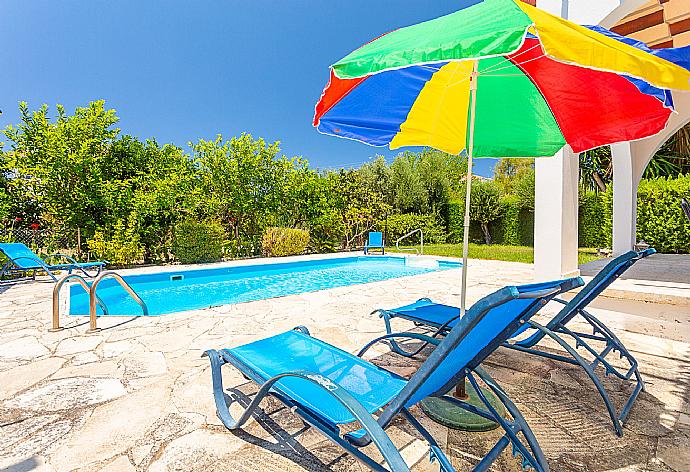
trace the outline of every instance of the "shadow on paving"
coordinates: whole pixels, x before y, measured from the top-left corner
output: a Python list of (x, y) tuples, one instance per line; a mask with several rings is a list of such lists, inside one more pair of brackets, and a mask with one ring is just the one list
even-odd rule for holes
[[(552, 471), (565, 472), (683, 472), (690, 471), (689, 452), (690, 425), (683, 426), (679, 421), (680, 412), (669, 408), (664, 402), (647, 392), (641, 392), (627, 421), (623, 438), (617, 438), (602, 400), (587, 375), (580, 368), (506, 349), (499, 349), (484, 364), (488, 371), (510, 396), (527, 420), (549, 461)], [(280, 459), (271, 459), (271, 455), (252, 452), (246, 448), (259, 447), (292, 461), (302, 469), (310, 471), (352, 471), (369, 470), (317, 432), (305, 425), (300, 418), (272, 397), (262, 402), (262, 410), (255, 414), (256, 422), (234, 433), (249, 444), (237, 456), (237, 470), (256, 471), (258, 457), (263, 470), (281, 470)], [(471, 470), (503, 434), (501, 429), (484, 433), (448, 431), (447, 452), (457, 470)], [(690, 352), (679, 361), (679, 369), (664, 376), (663, 381), (673, 385), (670, 395), (690, 402)], [(413, 361), (391, 353), (370, 359), (378, 365), (408, 378), (424, 358)], [(603, 383), (618, 408), (625, 402), (633, 387), (630, 383), (604, 377)], [(239, 387), (227, 390), (226, 401), (246, 406), (256, 391), (255, 384), (247, 383)], [(493, 466), (491, 470), (517, 472), (522, 469), (507, 447)], [(423, 440), (414, 429), (400, 418), (389, 430), (394, 441), (400, 449), (400, 431)], [(414, 407), (413, 415), (428, 422), (419, 409)], [(643, 378), (652, 384), (656, 378), (643, 372)], [(415, 349), (414, 343), (408, 343), (408, 349)], [(348, 430), (358, 428), (354, 424)], [(269, 463), (276, 461), (275, 468)]]

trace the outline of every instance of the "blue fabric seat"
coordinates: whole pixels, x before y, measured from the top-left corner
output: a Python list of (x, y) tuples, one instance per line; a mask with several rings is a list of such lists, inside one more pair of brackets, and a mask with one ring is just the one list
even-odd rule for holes
[[(45, 260), (41, 258), (24, 244), (20, 243), (0, 243), (0, 250), (8, 260), (0, 270), (0, 277), (11, 273), (32, 271), (35, 278), (36, 271), (43, 271), (47, 273), (53, 281), (58, 281), (54, 273), (56, 271), (65, 270), (71, 273), (75, 270), (79, 270), (87, 276), (92, 277), (97, 276), (107, 263), (107, 261), (85, 262), (79, 262), (67, 255), (58, 253), (49, 255)], [(54, 258), (65, 262), (51, 263), (47, 262)], [(97, 273), (93, 274), (89, 273), (87, 269), (95, 269)]]
[[(481, 379), (503, 404), (510, 415), (507, 419), (496, 412), (486, 398), (482, 398), (486, 408), (477, 408), (451, 396), (444, 397), (457, 405), (498, 423), (504, 429), (504, 435), (476, 466), (474, 471), (485, 471), (509, 444), (522, 458), (523, 464), (541, 472), (548, 471), (548, 465), (531, 430), (520, 413), (507, 395), (480, 366), (481, 362), (504, 342), (515, 331), (556, 295), (583, 284), (581, 278), (504, 288), (478, 301), (442, 340), (415, 333), (390, 333), (373, 340), (355, 355), (312, 337), (307, 329), (303, 327), (244, 345), (220, 350), (210, 349), (204, 353), (210, 360), (215, 404), (219, 418), (228, 429), (238, 429), (248, 420), (267, 394), (279, 399), (310, 424), (373, 470), (387, 470), (360, 448), (374, 442), (391, 471), (410, 470), (385, 431), (397, 415), (403, 416), (429, 444), (432, 459), (438, 461), (445, 472), (454, 471), (450, 462), (431, 435), (409, 412), (409, 408), (428, 396), (443, 396), (466, 378), (478, 389), (477, 380)], [(410, 339), (437, 346), (412, 377), (407, 380), (360, 357), (377, 342)], [(222, 380), (221, 367), (229, 363), (260, 387), (240, 418), (234, 418), (230, 413)], [(342, 437), (337, 425), (357, 421), (362, 428)]]
[[(281, 374), (297, 370), (316, 372), (345, 389), (370, 413), (374, 413), (384, 406), (402, 390), (407, 381), (399, 376), (300, 331), (293, 330), (232, 349), (227, 350), (239, 361), (256, 373), (264, 381)], [(355, 421), (355, 417), (324, 389), (314, 385), (309, 381), (297, 378), (289, 378), (277, 382), (274, 388), (313, 411), (317, 411), (325, 418), (333, 424), (349, 423)]]
[[(514, 331), (504, 343), (505, 347), (576, 365), (582, 367), (591, 379), (602, 398), (613, 423), (617, 435), (622, 436), (623, 432), (622, 427), (638, 395), (644, 388), (636, 360), (612, 331), (585, 309), (591, 302), (637, 261), (656, 252), (653, 248), (640, 252), (631, 251), (612, 260), (569, 302), (558, 299), (552, 301), (565, 305), (544, 327), (532, 321), (522, 325)], [(387, 332), (392, 333), (391, 320), (395, 318), (403, 319), (434, 329), (433, 338), (443, 337), (456, 326), (460, 319), (460, 308), (432, 302), (429, 298), (423, 298), (414, 303), (397, 308), (375, 310), (384, 320)], [(632, 380), (636, 383), (633, 391), (618, 413), (596, 372), (598, 366), (604, 367), (605, 375), (613, 375), (624, 380)], [(534, 348), (545, 337), (554, 340), (566, 351), (567, 356)], [(578, 315), (591, 326), (592, 332), (585, 333), (576, 331), (565, 326)], [(611, 365), (606, 359), (607, 355), (615, 352), (630, 363), (630, 369), (621, 370)], [(394, 352), (407, 356), (413, 356), (419, 353), (422, 347), (413, 352), (407, 351), (398, 343), (391, 341)], [(588, 360), (578, 351), (581, 347), (594, 360)], [(598, 349), (592, 346), (592, 342), (600, 342), (603, 346)]]
[(383, 240), (383, 236), (381, 232), (370, 232), (368, 236), (368, 241), (364, 248), (364, 254), (368, 254), (371, 249), (380, 249), (383, 255), (385, 252), (385, 248)]

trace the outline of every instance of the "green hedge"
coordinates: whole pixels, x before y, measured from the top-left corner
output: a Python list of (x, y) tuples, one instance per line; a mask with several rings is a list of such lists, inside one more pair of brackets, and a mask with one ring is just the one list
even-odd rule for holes
[[(400, 237), (418, 228), (423, 230), (425, 243), (446, 243), (446, 234), (442, 224), (435, 215), (401, 214), (395, 215), (389, 215), (385, 223), (386, 239), (386, 245), (394, 245), (396, 240)], [(419, 232), (407, 238), (400, 244), (407, 245), (419, 243), (420, 237)]]
[(87, 245), (91, 253), (96, 259), (107, 260), (110, 267), (125, 267), (143, 261), (145, 250), (134, 225), (126, 226), (122, 220), (118, 220), (112, 228), (96, 231), (93, 237), (87, 240)]
[(175, 228), (173, 234), (172, 252), (176, 259), (182, 263), (186, 264), (190, 263), (213, 262), (221, 260), (223, 255), (224, 229), (218, 222), (200, 222), (191, 220), (187, 220), (178, 224)]
[(690, 200), (690, 174), (673, 179), (660, 178), (641, 181), (638, 190), (637, 213), (637, 240), (643, 240), (659, 251), (669, 253), (690, 253), (690, 224), (684, 214), (680, 205), (681, 197)]
[(610, 247), (610, 228), (607, 233), (607, 225), (603, 222), (607, 217), (607, 213), (605, 207), (605, 198), (603, 193), (588, 192), (580, 193), (579, 200), (579, 212), (578, 231), (579, 247), (595, 248)]
[[(447, 231), (447, 242), (452, 243), (462, 243), (464, 230), (463, 225), (465, 208), (464, 199), (453, 199), (448, 202), (445, 209), (445, 215)], [(470, 233), (469, 237), (471, 242), (484, 243), (484, 238), (480, 226), (476, 221), (470, 221)]]
[(264, 256), (271, 257), (278, 257), (302, 254), (306, 251), (310, 239), (309, 232), (304, 230), (298, 229), (278, 227), (270, 227), (265, 230), (262, 240), (262, 252)]

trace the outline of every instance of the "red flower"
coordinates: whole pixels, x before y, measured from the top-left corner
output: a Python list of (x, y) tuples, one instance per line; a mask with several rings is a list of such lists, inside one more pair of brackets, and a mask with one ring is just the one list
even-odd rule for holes
[(38, 223), (34, 223), (30, 225), (30, 228), (34, 230), (38, 230), (40, 225)]
[(23, 220), (24, 219), (20, 217), (16, 217), (15, 220), (17, 222), (19, 222)]

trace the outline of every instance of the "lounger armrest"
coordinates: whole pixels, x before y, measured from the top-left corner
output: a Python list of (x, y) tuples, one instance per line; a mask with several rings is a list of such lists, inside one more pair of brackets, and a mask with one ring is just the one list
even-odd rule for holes
[(405, 332), (400, 333), (393, 333), (384, 335), (374, 339), (368, 343), (361, 349), (357, 355), (358, 357), (362, 357), (371, 347), (379, 342), (390, 339), (398, 338), (407, 339), (415, 339), (419, 340), (436, 345), (440, 344), (441, 340), (432, 337), (417, 333)]
[(553, 298), (551, 301), (563, 304), (563, 305), (567, 305), (569, 302), (565, 300), (558, 298)]
[(410, 470), (397, 449), (383, 429), (365, 407), (348, 392), (335, 382), (319, 373), (303, 370), (299, 370), (283, 373), (269, 379), (260, 385), (259, 390), (250, 404), (239, 419), (235, 420), (231, 415), (225, 400), (220, 371), (221, 365), (226, 362), (221, 353), (215, 350), (204, 351), (203, 356), (208, 356), (211, 363), (214, 394), (218, 415), (225, 425), (231, 430), (239, 427), (247, 421), (261, 401), (270, 391), (279, 380), (287, 378), (299, 378), (310, 382), (322, 389), (333, 397), (346, 408), (367, 432), (367, 439), (375, 444), (386, 460), (391, 469), (397, 471), (406, 471)]

